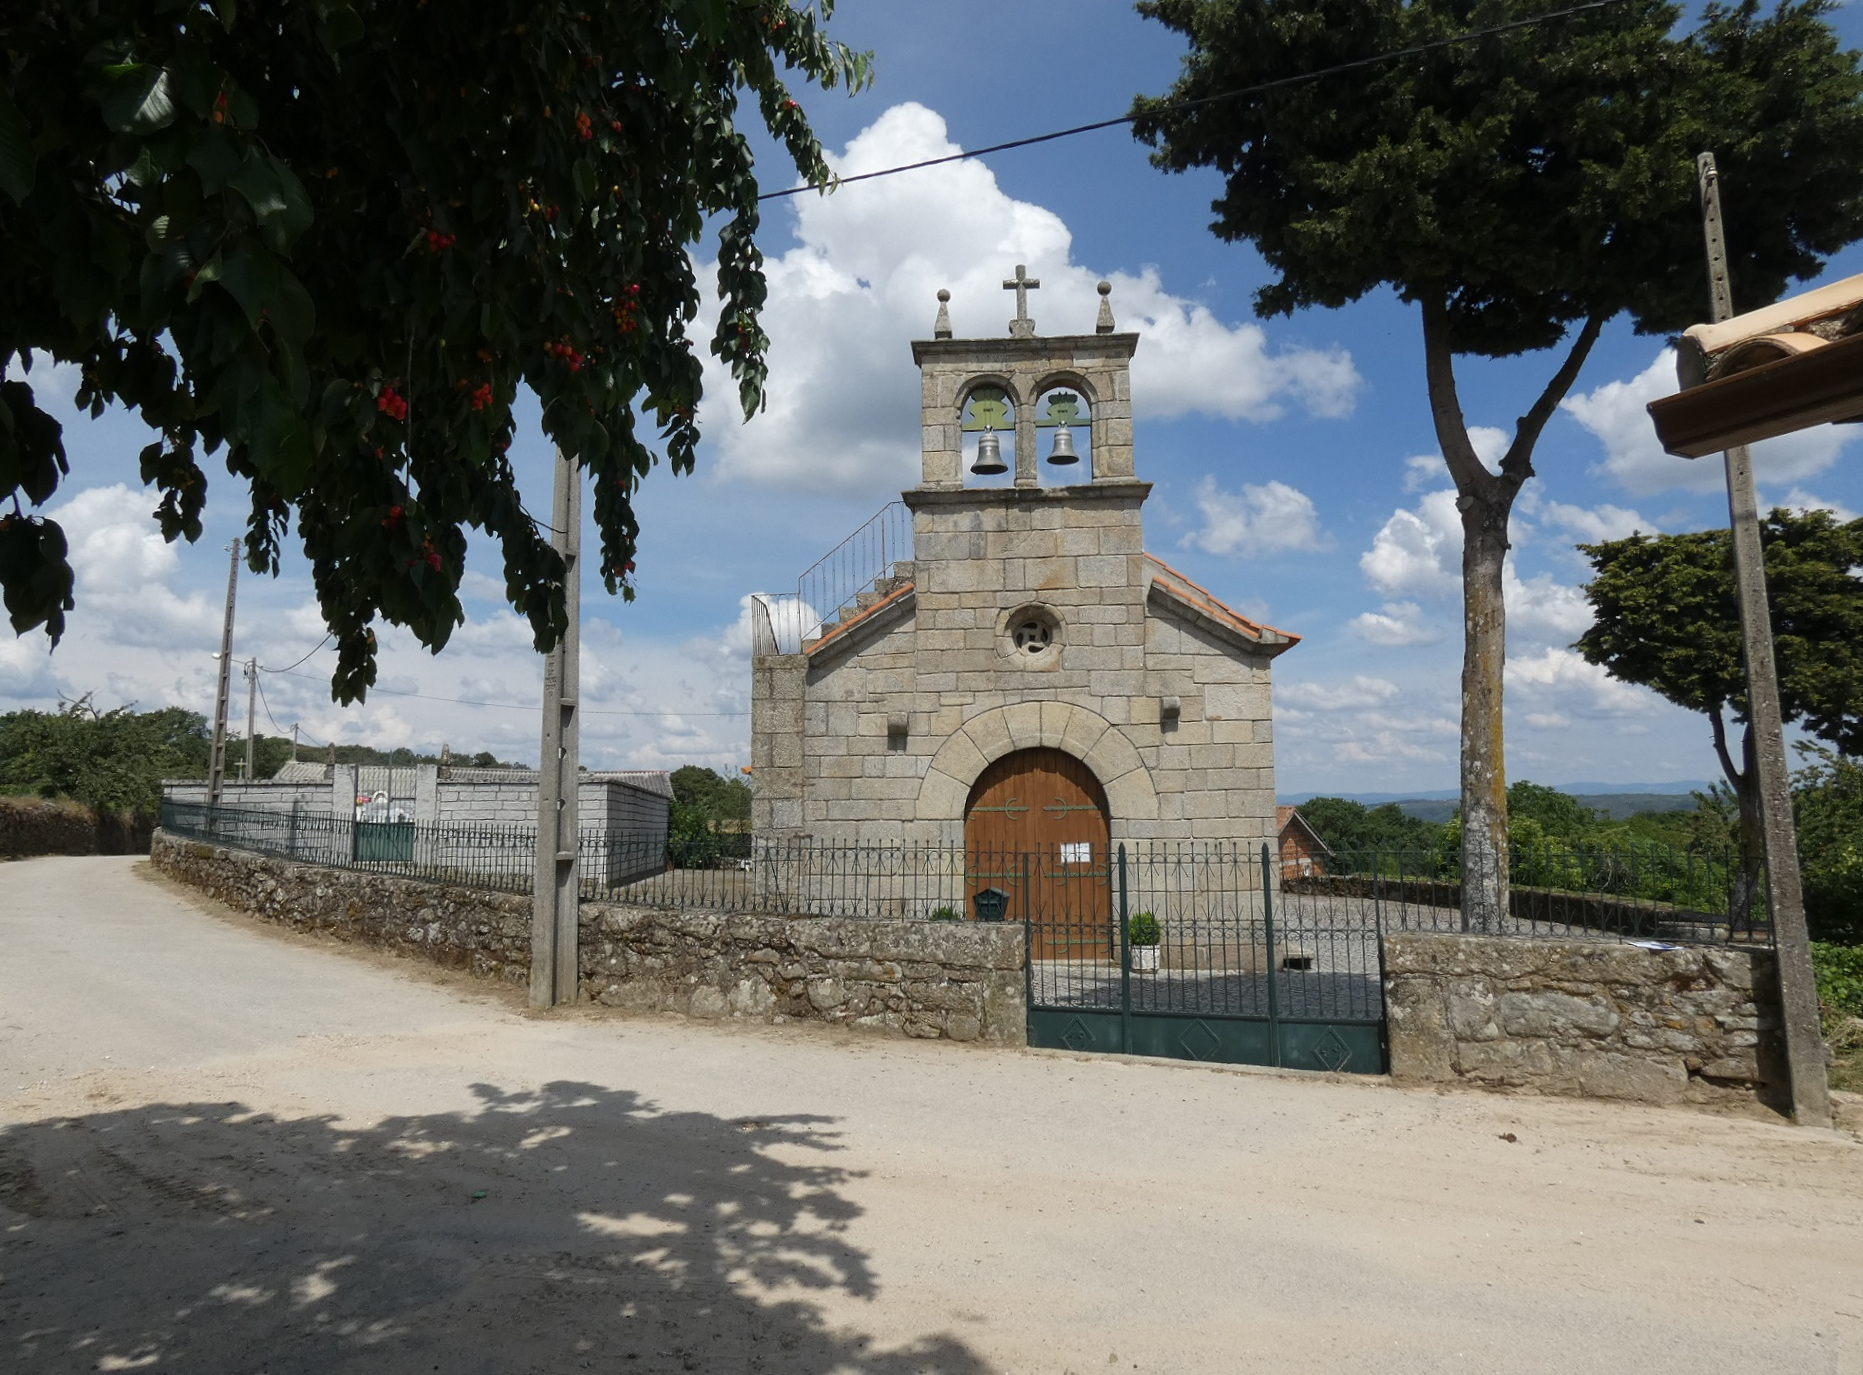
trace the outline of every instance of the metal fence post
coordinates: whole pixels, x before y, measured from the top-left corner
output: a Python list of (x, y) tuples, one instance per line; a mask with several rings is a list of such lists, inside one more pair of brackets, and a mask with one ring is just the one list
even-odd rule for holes
[(1269, 1064), (1279, 1068), (1282, 1063), (1282, 1051), (1279, 1027), (1278, 997), (1276, 984), (1274, 920), (1270, 868), (1270, 852), (1268, 844), (1264, 842), (1261, 848), (1261, 873), (1264, 919), (1267, 949), (1267, 986), (1268, 1026), (1270, 1046)]
[(1120, 1049), (1122, 1053), (1131, 1053), (1131, 1021), (1130, 956), (1128, 918), (1128, 875), (1126, 846), (1122, 841), (1118, 847), (1118, 917), (1121, 978), (1121, 1036)]

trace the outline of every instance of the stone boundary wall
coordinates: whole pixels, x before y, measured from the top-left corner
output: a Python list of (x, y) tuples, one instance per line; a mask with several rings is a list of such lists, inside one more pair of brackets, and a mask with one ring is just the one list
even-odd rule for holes
[(607, 1005), (644, 1010), (671, 1010), (702, 1018), (734, 1017), (769, 1022), (808, 1020), (875, 1028), (910, 1036), (1024, 1045), (1027, 1021), (1022, 929), (1019, 925), (891, 919), (793, 917), (655, 910), (585, 903), (580, 936), (582, 997)]
[[(1023, 1045), (1026, 1035), (1023, 931), (1014, 925), (709, 913), (584, 903), (579, 940), (582, 998), (609, 1006), (762, 1022), (817, 1021), (923, 1037)], [(233, 907), (302, 930), (325, 932), (513, 983), (529, 982), (531, 904), (529, 897), (298, 863), (188, 840), (156, 831), (151, 860), (164, 873)]]
[(0, 797), (0, 860), (48, 855), (90, 855), (98, 852), (98, 823), (88, 808), (72, 803), (21, 797)]
[(1528, 940), (1449, 934), (1387, 932), (1384, 937), (1385, 983), (1391, 1074), (1397, 1081), (1449, 1083), (1559, 1095), (1671, 1104), (1754, 1100), (1778, 1107), (1786, 1081), (1774, 952), (1764, 948), (1687, 947), (1659, 950), (1602, 941)]

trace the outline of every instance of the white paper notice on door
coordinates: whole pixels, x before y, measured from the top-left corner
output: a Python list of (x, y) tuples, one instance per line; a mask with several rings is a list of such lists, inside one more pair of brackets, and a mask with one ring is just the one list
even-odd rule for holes
[(1062, 864), (1088, 864), (1092, 862), (1090, 842), (1065, 842), (1060, 845), (1060, 858)]

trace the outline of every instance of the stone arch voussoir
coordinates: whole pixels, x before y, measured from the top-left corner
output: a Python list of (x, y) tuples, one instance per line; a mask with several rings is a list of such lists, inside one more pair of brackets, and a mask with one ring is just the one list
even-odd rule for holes
[(961, 823), (970, 788), (984, 767), (1017, 750), (1046, 747), (1065, 751), (1089, 767), (1104, 788), (1114, 822), (1157, 819), (1158, 799), (1138, 751), (1115, 725), (1091, 709), (1068, 703), (1048, 701), (1019, 703), (978, 713), (949, 737), (931, 760), (919, 793), (916, 815), (919, 822)]

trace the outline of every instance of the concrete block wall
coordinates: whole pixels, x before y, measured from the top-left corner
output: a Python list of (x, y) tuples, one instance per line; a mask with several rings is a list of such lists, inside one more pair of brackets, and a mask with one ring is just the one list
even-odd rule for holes
[[(330, 790), (328, 783), (278, 783), (263, 780), (249, 783), (225, 782), (222, 792), (222, 807), (240, 810), (291, 812), (295, 808), (306, 814), (328, 815)], [(204, 806), (208, 803), (208, 786), (205, 780), (163, 780), (163, 798), (182, 803)]]

